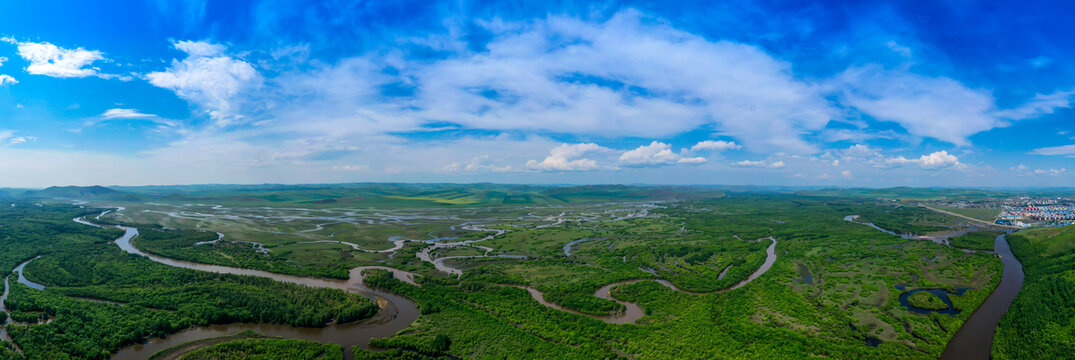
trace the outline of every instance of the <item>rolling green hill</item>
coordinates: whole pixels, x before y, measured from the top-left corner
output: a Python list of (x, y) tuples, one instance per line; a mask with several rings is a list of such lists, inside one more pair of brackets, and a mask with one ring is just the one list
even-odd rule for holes
[(1010, 192), (995, 191), (974, 189), (948, 188), (927, 188), (895, 187), (893, 188), (833, 188), (817, 190), (800, 191), (796, 194), (808, 196), (839, 196), (873, 198), (902, 199), (913, 199), (922, 200), (948, 198), (998, 198), (1010, 196)]
[(140, 199), (138, 195), (131, 193), (119, 191), (110, 188), (94, 185), (96, 186), (54, 186), (38, 191), (31, 191), (21, 194), (21, 197), (36, 198), (88, 199), (99, 200), (124, 200), (131, 201)]

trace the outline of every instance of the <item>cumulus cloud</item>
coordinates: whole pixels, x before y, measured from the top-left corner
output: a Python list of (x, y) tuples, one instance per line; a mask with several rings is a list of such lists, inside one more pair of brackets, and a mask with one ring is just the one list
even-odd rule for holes
[(613, 150), (591, 143), (580, 143), (578, 144), (562, 144), (552, 149), (547, 157), (541, 161), (529, 160), (526, 165), (528, 169), (543, 171), (580, 171), (604, 169), (609, 169), (609, 166), (601, 166), (594, 160), (581, 157), (588, 153), (601, 152), (609, 152)]
[[(946, 151), (939, 151), (913, 158), (908, 158), (904, 156), (886, 156), (881, 150), (862, 144), (855, 144), (846, 149), (835, 151), (835, 155), (829, 155), (837, 158), (844, 164), (864, 163), (876, 168), (884, 168), (902, 166), (916, 166), (926, 170), (933, 170), (945, 168), (952, 168), (961, 170), (966, 169), (966, 165), (960, 162), (957, 156), (950, 154)], [(833, 165), (835, 166), (842, 163), (834, 161)]]
[(24, 69), (31, 74), (62, 78), (81, 78), (91, 76), (110, 77), (114, 75), (101, 74), (97, 68), (89, 66), (93, 63), (100, 60), (106, 60), (102, 52), (94, 50), (87, 50), (80, 47), (73, 49), (62, 48), (47, 42), (21, 42), (9, 37), (5, 37), (0, 40), (16, 45), (19, 56), (31, 63)]
[(927, 155), (923, 155), (916, 159), (909, 159), (902, 156), (886, 159), (886, 163), (894, 165), (916, 165), (924, 169), (959, 168), (965, 167), (960, 163), (957, 157), (948, 153), (947, 151), (939, 151)]
[(261, 83), (261, 76), (250, 63), (225, 54), (223, 46), (206, 42), (178, 41), (173, 44), (178, 49), (188, 54), (184, 60), (173, 60), (171, 66), (165, 71), (148, 73), (144, 76), (151, 84), (174, 91), (180, 97), (193, 103), (205, 111), (220, 126), (225, 126), (236, 122), (242, 118), (240, 106), (241, 99), (238, 95), (243, 91), (258, 87)]
[(620, 163), (630, 166), (663, 165), (667, 165), (679, 163), (690, 164), (704, 163), (706, 159), (702, 157), (686, 157), (672, 151), (670, 145), (659, 141), (654, 141), (650, 144), (641, 146), (635, 149), (624, 152), (619, 158)]
[(0, 74), (0, 86), (12, 85), (18, 83), (18, 81), (9, 75), (4, 74)]
[(715, 141), (711, 140), (706, 140), (698, 143), (691, 147), (690, 151), (694, 152), (701, 151), (717, 151), (734, 150), (741, 149), (742, 146), (731, 141), (727, 141), (719, 140)]

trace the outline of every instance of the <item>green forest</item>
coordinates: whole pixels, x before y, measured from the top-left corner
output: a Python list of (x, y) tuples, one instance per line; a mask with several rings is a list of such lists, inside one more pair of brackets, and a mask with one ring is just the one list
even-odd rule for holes
[(1022, 289), (1001, 321), (991, 353), (995, 359), (1059, 358), (1070, 358), (1075, 352), (1075, 251), (1075, 225), (1061, 228), (1045, 228), (1026, 230), (1009, 235), (1008, 240), (1014, 253), (1023, 264), (1025, 279)]
[[(856, 198), (778, 194), (726, 194), (720, 197), (659, 203), (600, 203), (545, 207), (468, 208), (455, 214), (437, 209), (367, 211), (388, 221), (370, 220), (354, 225), (388, 238), (398, 234), (475, 241), (489, 250), (468, 247), (440, 249), (433, 256), (526, 255), (514, 258), (461, 258), (447, 263), (462, 270), (462, 276), (448, 275), (415, 257), (428, 242), (405, 243), (390, 255), (372, 256), (359, 250), (367, 241), (326, 248), (318, 239), (334, 239), (349, 227), (334, 223), (345, 210), (283, 210), (195, 205), (124, 204), (137, 210), (106, 214), (98, 222), (139, 227), (132, 244), (143, 251), (168, 258), (326, 279), (354, 279), (354, 266), (386, 266), (415, 272), (416, 287), (383, 270), (364, 270), (363, 284), (414, 300), (418, 318), (397, 333), (371, 338), (367, 348), (254, 335), (204, 339), (160, 352), (160, 357), (187, 359), (337, 359), (345, 354), (360, 359), (425, 359), (804, 358), (938, 358), (953, 335), (998, 284), (1002, 266), (995, 255), (962, 249), (990, 249), (997, 232), (968, 228), (964, 221), (909, 203)], [(26, 359), (78, 358), (103, 359), (131, 344), (210, 324), (259, 323), (311, 328), (392, 318), (395, 304), (336, 289), (301, 286), (253, 276), (229, 275), (178, 268), (125, 252), (111, 242), (123, 232), (77, 224), (71, 219), (101, 211), (57, 204), (40, 206), (22, 205), (0, 211), (1, 262), (9, 269), (28, 259), (24, 276), (46, 288), (42, 291), (13, 281), (5, 304), (13, 322), (5, 327), (12, 340), (0, 347), (1, 358)], [(1065, 289), (1068, 246), (1057, 242), (1067, 236), (1025, 231), (1011, 235), (1012, 247), (1027, 266), (1027, 292), (1055, 295), (1055, 304), (1072, 303), (1055, 289)], [(998, 332), (994, 354), (999, 358), (1022, 358), (1026, 338), (1036, 332), (1012, 329), (1066, 329), (1065, 313), (1040, 312), (1022, 294)], [(844, 218), (851, 215), (898, 233), (928, 234), (972, 230), (945, 243), (892, 235)], [(956, 312), (928, 291), (916, 291), (907, 299), (915, 311), (900, 304), (900, 296), (918, 289), (947, 292)], [(612, 323), (629, 305), (642, 309), (641, 317), (626, 324)], [(1038, 346), (1064, 346), (1042, 333)], [(598, 288), (611, 284), (610, 299), (594, 296)], [(247, 243), (251, 239), (265, 239), (265, 252)], [(534, 290), (549, 306), (536, 302), (526, 288)], [(774, 245), (772, 268), (762, 269)], [(482, 224), (465, 231), (458, 224)], [(1025, 338), (1003, 339), (1016, 332)], [(924, 308), (947, 312), (920, 313)]]
[(281, 283), (261, 278), (215, 274), (175, 268), (153, 262), (137, 255), (126, 254), (109, 242), (123, 233), (118, 230), (105, 230), (71, 222), (72, 218), (96, 212), (71, 206), (17, 207), (0, 209), (0, 262), (10, 270), (20, 261), (42, 256), (25, 267), (28, 280), (47, 286), (43, 292), (10, 280), (10, 293), (5, 305), (14, 321), (37, 323), (39, 319), (46, 319), (45, 323), (34, 325), (9, 324), (5, 327), (12, 339), (21, 348), (22, 354), (15, 353), (6, 341), (4, 357), (36, 359), (71, 358), (104, 359), (121, 347), (153, 337), (161, 337), (187, 327), (216, 323), (253, 322), (277, 323), (309, 327), (323, 326), (331, 322), (349, 322), (367, 318), (376, 313), (378, 307), (366, 298), (337, 290), (319, 289)]

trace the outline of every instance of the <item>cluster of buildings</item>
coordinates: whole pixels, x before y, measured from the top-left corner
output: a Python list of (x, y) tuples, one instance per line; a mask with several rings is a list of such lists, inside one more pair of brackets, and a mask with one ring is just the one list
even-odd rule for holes
[(1075, 224), (1075, 199), (1060, 197), (1053, 197), (1049, 198), (1021, 196), (1003, 199), (988, 199), (969, 201), (962, 201), (948, 202), (945, 206), (964, 208), (980, 208), (1003, 209), (994, 222), (998, 224), (1022, 227), (1042, 227), (1063, 226)]
[(1023, 227), (1036, 226), (1065, 226), (1075, 223), (1075, 201), (1064, 198), (1041, 199), (1025, 198), (1018, 198), (1003, 206), (1003, 210), (997, 218), (997, 223)]

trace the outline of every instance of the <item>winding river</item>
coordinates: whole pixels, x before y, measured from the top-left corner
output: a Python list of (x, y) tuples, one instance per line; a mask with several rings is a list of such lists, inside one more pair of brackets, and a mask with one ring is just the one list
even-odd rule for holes
[[(334, 324), (321, 328), (303, 328), (274, 324), (228, 324), (189, 328), (164, 338), (154, 338), (144, 343), (126, 347), (113, 355), (113, 359), (120, 360), (144, 359), (159, 351), (188, 341), (218, 337), (233, 334), (240, 331), (253, 330), (266, 335), (288, 338), (298, 338), (325, 343), (343, 345), (345, 358), (350, 359), (354, 355), (348, 350), (353, 346), (368, 347), (369, 339), (391, 336), (404, 329), (416, 320), (418, 315), (417, 305), (411, 300), (401, 296), (365, 286), (362, 281), (362, 271), (372, 269), (390, 270), (396, 278), (415, 285), (414, 274), (387, 267), (367, 266), (352, 268), (349, 280), (322, 279), (273, 273), (265, 271), (196, 263), (157, 256), (143, 252), (133, 246), (131, 240), (139, 234), (137, 228), (118, 226), (125, 233), (114, 241), (123, 251), (145, 257), (153, 261), (170, 266), (208, 272), (262, 277), (282, 282), (314, 287), (338, 289), (372, 298), (382, 309), (374, 318), (350, 324)], [(102, 227), (79, 217), (76, 222), (92, 226)]]
[(1000, 235), (995, 240), (994, 245), (996, 253), (1001, 259), (1003, 266), (1002, 278), (996, 289), (967, 320), (953, 338), (948, 343), (945, 350), (942, 354), (941, 359), (989, 359), (995, 332), (1000, 320), (1006, 312), (1021, 289), (1024, 281), (1024, 272), (1021, 264), (1011, 251), (1005, 235)]
[(533, 299), (543, 305), (560, 310), (590, 317), (612, 324), (633, 324), (645, 315), (643, 308), (637, 304), (620, 300), (611, 296), (611, 290), (616, 286), (646, 281), (654, 281), (670, 289), (693, 295), (701, 295), (731, 291), (739, 288), (758, 278), (770, 269), (775, 263), (777, 256), (775, 249), (778, 240), (770, 236), (766, 238), (761, 238), (754, 241), (769, 239), (773, 242), (766, 249), (767, 257), (763, 264), (747, 278), (728, 288), (707, 292), (694, 292), (678, 288), (668, 280), (660, 279), (635, 279), (616, 282), (602, 286), (595, 291), (594, 296), (600, 298), (613, 301), (624, 305), (625, 311), (618, 313), (604, 316), (587, 314), (563, 307), (546, 301), (540, 291), (530, 287), (516, 286), (527, 290)]
[[(1002, 277), (1000, 283), (984, 302), (972, 314), (948, 343), (940, 359), (990, 359), (991, 349), (995, 332), (1000, 320), (1007, 311), (1023, 285), (1024, 279), (1024, 272), (1021, 264), (1011, 251), (1010, 246), (1006, 239), (1006, 233), (996, 237), (994, 243), (994, 253), (1001, 259), (1003, 266)], [(857, 214), (843, 218), (848, 221), (870, 226), (883, 232), (895, 235), (895, 233), (878, 227), (871, 223), (857, 222)]]
[[(263, 277), (277, 281), (314, 287), (338, 289), (372, 298), (382, 308), (375, 317), (351, 324), (334, 324), (321, 328), (302, 328), (276, 324), (253, 324), (243, 323), (223, 324), (189, 328), (170, 335), (165, 338), (154, 338), (142, 343), (120, 349), (112, 358), (119, 360), (144, 359), (159, 351), (190, 341), (220, 337), (247, 330), (252, 330), (270, 336), (302, 339), (341, 345), (346, 349), (355, 346), (368, 348), (369, 339), (393, 336), (417, 320), (418, 310), (414, 302), (404, 297), (365, 286), (362, 281), (364, 270), (377, 269), (390, 271), (397, 279), (415, 285), (414, 278), (417, 274), (382, 266), (367, 266), (352, 268), (348, 280), (322, 279), (281, 274), (258, 270), (189, 262), (146, 253), (133, 246), (132, 241), (139, 233), (134, 227), (116, 226), (125, 233), (113, 242), (125, 252), (142, 256), (164, 265), (207, 272)], [(624, 304), (626, 311), (608, 316), (598, 316), (585, 314), (545, 301), (542, 293), (534, 288), (524, 287), (534, 300), (545, 306), (598, 319), (611, 324), (625, 324), (634, 323), (646, 314), (638, 304), (618, 300), (611, 296), (611, 291), (615, 286), (643, 281), (654, 281), (671, 289), (691, 294), (701, 294), (680, 289), (667, 280), (657, 279), (635, 279), (605, 285), (595, 291), (594, 296)], [(461, 270), (444, 264), (444, 260), (464, 258), (472, 256), (457, 256), (429, 259), (430, 252), (435, 249), (459, 246), (474, 246), (486, 250), (486, 254), (472, 257), (515, 257), (510, 255), (488, 255), (491, 249), (471, 244), (503, 234), (504, 230), (484, 229), (477, 226), (471, 226), (466, 230), (493, 231), (497, 233), (481, 239), (447, 243), (436, 243), (418, 254), (422, 260), (433, 262), (438, 270), (459, 275)], [(760, 268), (746, 279), (729, 288), (718, 290), (711, 293), (735, 290), (756, 279), (770, 269), (776, 260), (776, 239), (768, 237), (772, 242), (767, 249), (767, 258)], [(45, 287), (26, 280), (21, 271), (32, 259), (21, 264), (16, 270), (20, 282), (40, 290)], [(72, 220), (78, 223), (99, 228), (106, 227), (80, 217)], [(345, 358), (350, 359), (354, 355), (349, 351), (344, 351)], [(7, 294), (7, 278), (5, 278), (4, 299)], [(7, 338), (6, 333), (0, 331), (0, 338)]]

